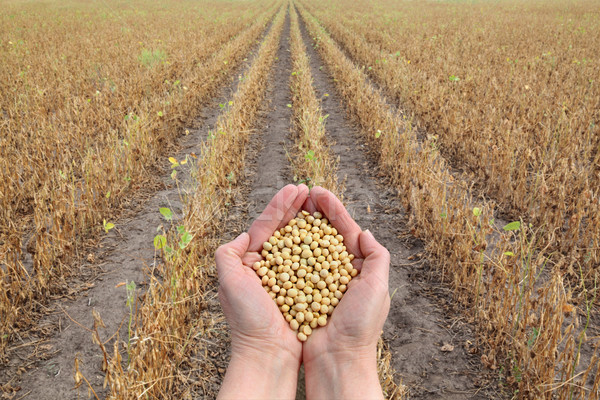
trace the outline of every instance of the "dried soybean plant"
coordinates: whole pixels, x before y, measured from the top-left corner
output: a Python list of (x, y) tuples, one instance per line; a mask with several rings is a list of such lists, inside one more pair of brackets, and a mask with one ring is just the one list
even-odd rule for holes
[[(200, 351), (204, 346), (199, 338), (211, 336), (210, 331), (214, 322), (210, 315), (203, 315), (204, 307), (203, 294), (214, 278), (213, 255), (224, 228), (220, 225), (220, 216), (224, 214), (232, 195), (231, 188), (237, 186), (237, 180), (226, 178), (233, 171), (243, 170), (250, 129), (257, 120), (260, 107), (264, 100), (269, 72), (276, 55), (284, 20), (286, 7), (281, 6), (250, 68), (241, 81), (229, 107), (218, 118), (215, 130), (222, 133), (209, 138), (202, 148), (197, 167), (199, 172), (196, 192), (186, 205), (186, 211), (183, 223), (185, 229), (193, 238), (181, 252), (166, 258), (157, 272), (161, 278), (153, 277), (141, 307), (135, 332), (136, 340), (131, 347), (128, 368), (123, 368), (120, 352), (115, 348), (112, 358), (102, 346), (102, 352), (107, 360), (106, 383), (110, 388), (110, 399), (163, 398), (180, 398), (181, 390), (178, 369), (188, 358), (192, 351)], [(169, 239), (175, 248), (179, 239), (174, 233)], [(247, 53), (241, 45), (238, 49), (240, 58)], [(265, 28), (264, 22), (259, 20), (260, 27)]]
[[(290, 38), (293, 64), (293, 71), (291, 79), (291, 86), (293, 93), (293, 107), (296, 132), (296, 158), (291, 160), (295, 170), (304, 172), (307, 176), (322, 177), (314, 182), (331, 191), (339, 197), (343, 198), (344, 187), (337, 183), (337, 161), (333, 162), (333, 155), (330, 150), (325, 127), (325, 117), (322, 113), (320, 102), (317, 98), (314, 90), (309, 59), (306, 53), (306, 48), (300, 30), (298, 16), (293, 4), (290, 11), (291, 25)], [(386, 398), (393, 399), (399, 399), (406, 395), (405, 386), (396, 383), (395, 372), (390, 362), (392, 355), (381, 338), (378, 343), (378, 374)], [(313, 150), (308, 158), (304, 152), (307, 148)], [(316, 164), (315, 160), (319, 160)]]
[[(523, 219), (545, 229), (544, 240), (567, 259), (559, 262), (572, 283), (579, 283), (579, 264), (589, 285), (596, 279), (600, 256), (600, 166), (598, 113), (600, 97), (598, 61), (594, 51), (600, 38), (593, 33), (600, 17), (593, 2), (580, 1), (575, 8), (558, 2), (530, 3), (516, 7), (508, 2), (491, 7), (427, 6), (428, 13), (410, 5), (400, 7), (384, 1), (376, 8), (366, 3), (342, 1), (331, 7), (320, 8), (318, 14), (335, 39), (339, 41), (358, 63), (368, 66), (367, 72), (393, 99), (414, 114), (415, 119), (435, 141), (436, 145), (451, 164), (468, 172), (466, 180), (477, 182), (486, 197), (492, 197), (507, 215), (514, 219)], [(578, 28), (555, 22), (556, 15), (565, 20), (580, 21)], [(408, 20), (420, 20), (423, 24), (408, 25)], [(475, 28), (468, 21), (484, 21)], [(384, 9), (388, 19), (380, 18)], [(434, 26), (436, 32), (431, 33), (428, 26)]]
[(292, 73), (291, 80), (293, 117), (293, 124), (295, 128), (295, 145), (293, 156), (289, 157), (297, 179), (305, 181), (308, 186), (316, 185), (325, 187), (338, 196), (342, 194), (343, 188), (337, 181), (337, 176), (334, 172), (337, 168), (338, 161), (333, 156), (329, 147), (331, 144), (327, 142), (325, 126), (327, 117), (321, 110), (320, 101), (314, 92), (310, 64), (298, 25), (298, 17), (296, 12), (293, 8), (290, 15), (291, 23), (290, 43), (292, 55)]
[[(439, 262), (444, 275), (451, 278), (459, 300), (470, 306), (484, 346), (483, 362), (492, 368), (510, 368), (507, 374), (523, 396), (553, 396), (545, 388), (554, 383), (562, 366), (577, 363), (580, 355), (579, 350), (571, 351), (563, 349), (560, 342), (579, 337), (566, 323), (567, 310), (572, 309), (569, 296), (563, 288), (563, 279), (557, 269), (551, 275), (551, 279), (539, 280), (539, 273), (544, 270), (547, 255), (539, 251), (524, 225), (516, 241), (506, 237), (511, 233), (494, 233), (493, 217), (493, 205), (477, 204), (463, 185), (451, 174), (446, 162), (440, 155), (433, 139), (419, 140), (408, 121), (395, 114), (379, 92), (370, 85), (362, 69), (355, 66), (331, 40), (328, 34), (302, 6), (300, 10), (319, 51), (329, 68), (352, 116), (361, 127), (367, 141), (377, 152), (380, 164), (397, 187), (406, 207), (410, 211), (416, 234), (426, 239), (428, 249)], [(523, 342), (546, 349), (547, 358), (536, 357)], [(561, 396), (576, 387), (570, 378), (563, 382)], [(486, 250), (492, 234), (503, 238), (502, 243)], [(556, 309), (561, 310), (549, 320), (543, 316)], [(598, 366), (592, 362), (582, 369), (594, 370)], [(507, 230), (516, 229), (517, 223), (507, 225)], [(530, 264), (534, 254), (536, 264), (535, 268)], [(547, 367), (552, 363), (556, 368)]]
[[(0, 245), (0, 318), (5, 324), (0, 335), (0, 354), (17, 331), (27, 329), (38, 302), (43, 303), (48, 296), (64, 289), (71, 271), (70, 264), (83, 242), (103, 231), (103, 221), (112, 217), (135, 193), (155, 180), (157, 171), (153, 167), (182, 131), (182, 126), (196, 116), (199, 108), (227, 79), (227, 73), (238, 64), (259, 34), (266, 11), (237, 2), (210, 5), (185, 2), (166, 10), (150, 2), (143, 1), (132, 8), (115, 15), (110, 4), (53, 4), (42, 8), (20, 3), (5, 6), (0, 27), (1, 46), (0, 137)], [(30, 260), (23, 251), (31, 253)]]

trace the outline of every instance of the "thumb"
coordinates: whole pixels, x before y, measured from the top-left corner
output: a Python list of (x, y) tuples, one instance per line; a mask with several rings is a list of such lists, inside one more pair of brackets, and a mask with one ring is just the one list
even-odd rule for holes
[(218, 275), (222, 277), (229, 273), (232, 270), (242, 266), (242, 262), (241, 259), (248, 249), (250, 242), (250, 236), (245, 231), (232, 241), (221, 246), (216, 250), (215, 257)]
[(377, 241), (369, 230), (361, 232), (359, 239), (360, 248), (364, 258), (361, 270), (361, 274), (370, 275), (375, 275), (381, 282), (387, 286), (388, 282), (390, 259), (390, 254), (388, 250), (380, 244)]

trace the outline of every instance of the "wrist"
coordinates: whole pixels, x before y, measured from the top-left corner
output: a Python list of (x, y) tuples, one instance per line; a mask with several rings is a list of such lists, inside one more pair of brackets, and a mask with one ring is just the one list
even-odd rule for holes
[(246, 397), (260, 399), (264, 398), (293, 399), (296, 393), (297, 379), (300, 366), (300, 359), (287, 350), (279, 349), (272, 347), (267, 347), (263, 349), (258, 349), (253, 346), (234, 344), (232, 346), (232, 356), (219, 395), (218, 399), (239, 398), (240, 393), (244, 393)]
[(324, 352), (313, 358), (304, 362), (307, 399), (320, 399), (324, 398), (339, 399), (379, 399), (383, 398), (381, 387), (377, 372), (377, 362), (376, 349), (368, 349), (364, 348), (353, 351), (340, 350)]

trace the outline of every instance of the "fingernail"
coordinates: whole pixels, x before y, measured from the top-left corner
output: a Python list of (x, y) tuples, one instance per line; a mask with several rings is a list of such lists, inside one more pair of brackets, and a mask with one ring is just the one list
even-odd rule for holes
[(370, 230), (368, 229), (364, 231), (363, 232), (372, 238), (374, 238), (374, 236)]

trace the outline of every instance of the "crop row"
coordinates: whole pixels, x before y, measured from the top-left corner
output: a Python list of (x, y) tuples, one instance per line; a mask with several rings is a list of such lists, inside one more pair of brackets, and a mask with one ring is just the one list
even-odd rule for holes
[[(506, 215), (532, 223), (544, 231), (543, 240), (557, 251), (553, 259), (577, 284), (582, 273), (589, 283), (596, 279), (600, 263), (600, 115), (600, 72), (596, 51), (600, 38), (596, 33), (600, 15), (590, 13), (593, 4), (584, 2), (571, 9), (555, 2), (549, 6), (556, 14), (536, 11), (536, 4), (515, 8), (508, 5), (461, 9), (461, 16), (455, 15), (456, 7), (428, 7), (429, 15), (425, 17), (416, 7), (400, 7), (384, 2), (370, 13), (364, 13), (365, 2), (342, 2), (324, 8), (311, 1), (311, 8), (331, 34), (358, 63), (365, 66), (369, 74), (395, 102), (414, 115), (415, 122), (424, 127), (447, 160), (454, 166), (467, 172), (467, 180), (476, 182), (486, 197), (494, 199)], [(560, 20), (578, 21), (576, 25), (556, 22), (556, 15), (561, 15)], [(473, 26), (466, 21), (485, 21)], [(410, 24), (411, 16), (420, 23)], [(506, 30), (505, 26), (515, 26), (515, 30)]]
[[(237, 171), (243, 171), (246, 159), (246, 150), (252, 128), (256, 123), (261, 105), (264, 101), (270, 71), (277, 52), (287, 7), (280, 7), (269, 32), (254, 59), (250, 68), (243, 76), (233, 97), (218, 119), (214, 128), (202, 148), (198, 162), (194, 169), (198, 172), (195, 192), (186, 205), (185, 216), (178, 229), (172, 231), (165, 240), (160, 236), (154, 244), (162, 251), (164, 262), (156, 271), (138, 313), (138, 322), (132, 335), (135, 339), (131, 344), (126, 368), (116, 343), (113, 354), (96, 338), (106, 361), (106, 381), (110, 388), (110, 399), (135, 399), (147, 396), (151, 398), (180, 398), (177, 375), (185, 360), (195, 351), (202, 349), (201, 338), (208, 335), (215, 316), (206, 314), (203, 296), (208, 286), (214, 284), (214, 262), (213, 255), (223, 231), (219, 218), (227, 212), (228, 202), (232, 200), (232, 189), (239, 185)], [(249, 52), (239, 49), (241, 57)], [(97, 319), (96, 328), (101, 327), (101, 320)], [(94, 337), (100, 338), (97, 330)]]
[[(292, 64), (292, 73), (291, 82), (293, 115), (295, 130), (295, 147), (291, 161), (296, 177), (305, 181), (310, 185), (321, 186), (329, 190), (337, 196), (343, 198), (344, 189), (338, 182), (337, 169), (337, 163), (328, 144), (326, 128), (326, 117), (323, 113), (314, 89), (309, 59), (300, 29), (297, 12), (292, 3), (290, 10), (291, 30), (290, 37)], [(380, 338), (378, 345), (378, 372), (384, 395), (386, 399), (402, 399), (403, 387), (394, 381), (394, 370), (391, 364), (391, 353), (384, 343)]]
[[(585, 382), (599, 368), (595, 357), (587, 365), (578, 366), (581, 346), (586, 342), (585, 329), (581, 329), (578, 315), (570, 315), (574, 310), (559, 270), (546, 268), (547, 256), (538, 248), (536, 233), (517, 223), (507, 225), (508, 232), (496, 231), (493, 222), (493, 208), (483, 202), (476, 202), (463, 184), (455, 179), (432, 138), (420, 140), (409, 121), (387, 104), (381, 92), (372, 86), (363, 68), (356, 66), (344, 53), (301, 1), (300, 11), (345, 103), (348, 113), (360, 127), (366, 141), (375, 151), (380, 166), (392, 182), (410, 215), (416, 234), (427, 242), (427, 248), (439, 266), (443, 277), (454, 286), (458, 299), (470, 307), (470, 312), (479, 332), (483, 363), (493, 369), (501, 369), (508, 383), (515, 387), (521, 397), (567, 398), (574, 395), (584, 398), (597, 398), (598, 381)], [(584, 316), (589, 321), (589, 303), (585, 303)], [(574, 372), (579, 369), (586, 371), (576, 377)]]
[[(1, 351), (16, 332), (27, 328), (37, 301), (45, 301), (48, 295), (64, 288), (71, 269), (72, 256), (85, 240), (101, 230), (111, 228), (110, 217), (140, 188), (156, 179), (156, 162), (197, 113), (200, 104), (205, 103), (230, 76), (230, 72), (238, 65), (264, 29), (265, 24), (275, 11), (275, 4), (265, 3), (265, 11), (258, 13), (255, 7), (237, 9), (238, 3), (230, 6), (207, 8), (201, 12), (187, 4), (169, 14), (155, 9), (156, 17), (141, 18), (138, 12), (125, 16), (107, 14), (103, 20), (102, 9), (90, 8), (86, 14), (75, 12), (52, 15), (35, 12), (26, 16), (34, 20), (35, 29), (19, 30), (21, 14), (2, 15), (9, 23), (2, 27), (2, 51), (7, 62), (0, 69), (3, 85), (0, 100), (5, 119), (0, 128), (1, 170), (0, 263), (0, 318), (3, 322), (0, 338)], [(21, 251), (25, 240), (32, 259)], [(202, 29), (187, 29), (205, 19)], [(94, 37), (102, 38), (104, 46), (94, 45)], [(100, 21), (92, 32), (86, 27)], [(181, 15), (187, 13), (191, 16), (182, 22)]]

